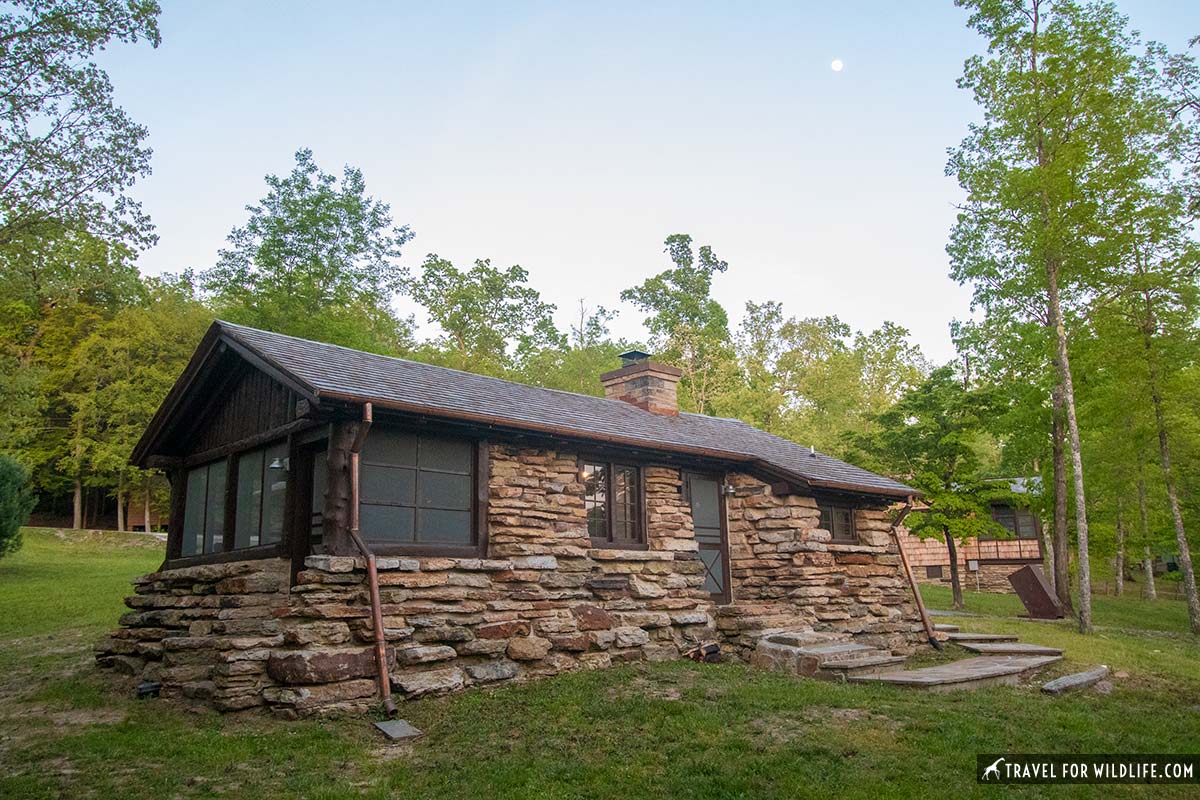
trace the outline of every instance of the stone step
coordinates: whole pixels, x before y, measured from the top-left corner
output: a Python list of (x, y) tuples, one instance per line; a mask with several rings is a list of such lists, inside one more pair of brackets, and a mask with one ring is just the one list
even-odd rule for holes
[(1062, 656), (980, 656), (920, 669), (892, 671), (876, 674), (856, 675), (848, 677), (847, 681), (865, 683), (882, 683), (934, 691), (944, 691), (974, 689), (997, 685), (1015, 685), (1023, 674), (1030, 673), (1047, 665), (1061, 660)]
[(957, 632), (952, 632), (947, 635), (947, 639), (952, 642), (958, 643), (967, 642), (1017, 642), (1019, 637), (1015, 635), (979, 633)]
[(1062, 649), (1032, 644), (1017, 642), (957, 642), (958, 645), (970, 651), (986, 655), (1033, 655), (1062, 656)]
[(854, 675), (868, 675), (891, 671), (895, 671), (906, 660), (906, 656), (897, 656), (881, 650), (876, 650), (872, 653), (853, 658), (840, 659), (824, 662), (816, 674), (817, 677), (829, 676), (841, 680), (845, 680)]
[(833, 660), (860, 654), (877, 653), (878, 649), (867, 645), (849, 642), (824, 645), (798, 647), (799, 652), (803, 655), (815, 657), (822, 663)]
[(803, 647), (818, 646), (833, 643), (845, 642), (849, 640), (849, 634), (839, 633), (817, 632), (809, 630), (799, 631), (777, 631), (765, 633), (764, 638), (772, 643), (795, 647)]
[(959, 632), (960, 629), (958, 625), (943, 623), (938, 623), (933, 625), (934, 631), (937, 632), (943, 632), (950, 633)]

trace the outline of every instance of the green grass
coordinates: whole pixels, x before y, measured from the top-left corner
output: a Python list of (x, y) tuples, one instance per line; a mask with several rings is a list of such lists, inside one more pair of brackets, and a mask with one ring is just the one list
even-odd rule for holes
[[(1065, 624), (1020, 622), (996, 604), (994, 615), (960, 620), (976, 629), (1017, 630), (1026, 640), (1067, 646), (1069, 659), (1048, 676), (1104, 662), (1125, 673), (1108, 695), (1088, 691), (1053, 699), (1031, 685), (945, 695), (793, 679), (736, 665), (639, 664), (405, 704), (401, 713), (427, 734), (415, 743), (389, 746), (360, 718), (285, 723), (259, 714), (228, 716), (188, 711), (166, 702), (130, 700), (131, 684), (91, 667), (88, 644), (115, 620), (130, 577), (157, 565), (157, 551), (124, 544), (132, 537), (67, 537), (34, 530), (17, 560), (0, 562), (0, 647), (19, 669), (0, 669), (0, 797), (255, 798), (264, 796), (402, 798), (739, 798), (997, 796), (997, 789), (974, 784), (975, 752), (1200, 752), (1200, 646), (1170, 627), (1166, 611), (1159, 631), (1124, 630), (1125, 612), (1113, 611), (1114, 626), (1084, 638)], [(1194, 797), (1195, 787), (1009, 786), (1003, 793), (1035, 797)], [(981, 610), (994, 601), (971, 597)]]

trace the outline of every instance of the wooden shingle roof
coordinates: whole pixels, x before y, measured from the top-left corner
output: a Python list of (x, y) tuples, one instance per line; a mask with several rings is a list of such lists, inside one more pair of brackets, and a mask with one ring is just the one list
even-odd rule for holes
[(694, 455), (754, 465), (819, 488), (896, 497), (912, 495), (916, 491), (897, 482), (758, 429), (739, 420), (684, 413), (674, 417), (653, 413), (625, 402), (543, 388), (412, 361), (364, 352), (218, 321), (214, 325), (222, 336), (281, 372), (296, 388), (318, 400), (323, 398), (353, 402), (370, 402), (381, 408), (646, 449)]

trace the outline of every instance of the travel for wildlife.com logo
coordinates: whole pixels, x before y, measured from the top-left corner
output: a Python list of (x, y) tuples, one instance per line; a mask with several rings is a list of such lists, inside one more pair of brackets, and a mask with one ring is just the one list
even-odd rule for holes
[(1200, 755), (1082, 754), (1065, 755), (1057, 754), (977, 754), (977, 783), (989, 784), (1054, 783), (1200, 783)]

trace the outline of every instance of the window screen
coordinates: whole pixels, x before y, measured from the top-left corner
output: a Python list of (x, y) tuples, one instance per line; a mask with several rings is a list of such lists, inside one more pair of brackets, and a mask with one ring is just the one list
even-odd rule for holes
[(472, 521), (472, 497), (474, 489), (475, 445), (467, 440), (423, 435), (373, 426), (364, 443), (360, 459), (360, 528), (363, 538), (370, 541), (405, 544), (471, 545), (475, 540)]
[(286, 441), (270, 447), (245, 453), (238, 458), (234, 548), (250, 547), (278, 542), (282, 539), (284, 508), (288, 478), (287, 459), (288, 451)]

